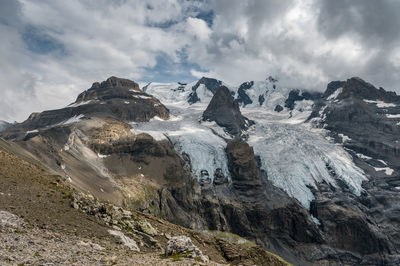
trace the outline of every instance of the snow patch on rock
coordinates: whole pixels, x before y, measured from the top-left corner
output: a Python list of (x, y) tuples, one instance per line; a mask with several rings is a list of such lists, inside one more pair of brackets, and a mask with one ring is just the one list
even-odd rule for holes
[(400, 118), (400, 114), (386, 114), (386, 117), (396, 119), (396, 118)]
[(390, 103), (386, 103), (382, 101), (378, 100), (374, 101), (375, 100), (370, 100), (364, 99), (363, 101), (367, 103), (369, 103), (376, 104), (378, 108), (385, 108), (392, 107), (396, 107), (396, 104)]
[(339, 95), (341, 92), (342, 94), (343, 88), (341, 87), (337, 89), (326, 99), (332, 101), (332, 100), (336, 100), (336, 99)]
[(365, 160), (369, 160), (373, 159), (373, 158), (360, 153), (356, 153), (357, 157), (358, 157)]
[(379, 172), (380, 171), (384, 171), (386, 175), (390, 176), (391, 175), (393, 174), (394, 170), (388, 167), (384, 167), (378, 168), (380, 167), (374, 167), (375, 171)]
[(347, 142), (351, 140), (351, 138), (345, 135), (340, 133), (340, 134), (337, 135), (341, 138), (342, 142), (343, 143)]

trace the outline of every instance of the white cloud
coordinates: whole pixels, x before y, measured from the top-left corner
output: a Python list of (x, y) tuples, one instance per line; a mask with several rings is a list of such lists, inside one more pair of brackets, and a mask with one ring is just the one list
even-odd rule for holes
[[(206, 75), (221, 79), (230, 84), (238, 84), (245, 81), (265, 78), (269, 75), (277, 75), (283, 85), (323, 90), (329, 81), (354, 76), (360, 76), (376, 85), (396, 90), (400, 80), (399, 39), (396, 34), (400, 20), (395, 17), (399, 10), (399, 5), (383, 0), (378, 11), (374, 1), (326, 1), (306, 0), (284, 1), (216, 0), (204, 1), (158, 0), (146, 1), (99, 0), (95, 1), (21, 0), (17, 1), (5, 0), (0, 3), (0, 32), (2, 39), (0, 50), (0, 82), (1, 86), (0, 119), (22, 121), (32, 112), (61, 107), (75, 100), (76, 95), (96, 81), (101, 81), (112, 75), (138, 80), (155, 75), (159, 56), (166, 57), (173, 63), (170, 70), (165, 66), (164, 74), (180, 75), (187, 65), (186, 73), (194, 78)], [(31, 38), (39, 51), (34, 51), (24, 39), (28, 27), (35, 29)], [(35, 44), (36, 33), (55, 43), (54, 47), (47, 47), (40, 40)], [(48, 50), (40, 53), (41, 45)], [(212, 23), (207, 15), (213, 14)], [(352, 13), (346, 12), (350, 8)]]
[(211, 34), (211, 31), (207, 24), (204, 20), (196, 18), (192, 18), (190, 16), (187, 20), (187, 32), (192, 34), (201, 41), (207, 41), (209, 38)]

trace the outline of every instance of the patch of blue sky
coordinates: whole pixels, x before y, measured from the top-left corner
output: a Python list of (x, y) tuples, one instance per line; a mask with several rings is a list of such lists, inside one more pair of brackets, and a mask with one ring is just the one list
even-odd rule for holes
[(47, 54), (51, 53), (56, 54), (63, 56), (66, 56), (67, 54), (66, 50), (63, 44), (50, 35), (44, 30), (31, 25), (29, 25), (24, 28), (24, 30), (22, 34), (22, 38), (28, 49), (30, 51), (37, 54)]
[(192, 75), (190, 70), (195, 69), (193, 70), (205, 72), (206, 70), (200, 68), (199, 65), (187, 61), (187, 57), (184, 51), (180, 51), (178, 54), (179, 61), (177, 62), (173, 60), (167, 55), (163, 53), (157, 56), (157, 62), (155, 66), (151, 68), (149, 67), (144, 69), (145, 73), (141, 80), (143, 82), (162, 82), (160, 83), (178, 82), (188, 83), (198, 79)]
[(208, 27), (212, 27), (213, 23), (213, 22), (215, 15), (214, 11), (212, 9), (208, 10), (201, 10), (195, 17), (203, 20), (207, 23)]

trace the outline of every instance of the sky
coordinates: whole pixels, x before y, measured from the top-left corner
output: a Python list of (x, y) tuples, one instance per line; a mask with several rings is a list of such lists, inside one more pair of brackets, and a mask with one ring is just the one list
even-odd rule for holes
[(281, 86), (324, 91), (328, 82), (358, 76), (378, 87), (400, 93), (400, 1), (395, 0), (175, 0), (81, 0), (0, 0), (0, 120), (23, 122), (32, 112), (64, 107), (75, 100), (78, 94), (89, 87), (96, 81), (102, 81), (113, 75), (141, 82), (191, 82), (203, 76), (218, 78), (233, 86), (252, 80), (262, 80), (271, 75), (278, 78)]

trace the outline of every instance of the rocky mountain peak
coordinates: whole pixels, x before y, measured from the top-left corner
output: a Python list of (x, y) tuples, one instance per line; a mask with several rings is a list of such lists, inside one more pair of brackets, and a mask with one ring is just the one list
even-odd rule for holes
[(192, 92), (189, 96), (188, 101), (191, 105), (192, 104), (200, 101), (200, 98), (199, 98), (197, 89), (201, 86), (199, 85), (204, 85), (206, 90), (210, 91), (213, 94), (215, 94), (218, 88), (222, 85), (222, 81), (212, 78), (202, 77), (192, 88)]
[(81, 121), (95, 118), (104, 119), (114, 119), (118, 121), (131, 122), (146, 122), (156, 116), (162, 119), (169, 119), (169, 110), (156, 98), (142, 91), (137, 83), (131, 80), (114, 77), (110, 77), (106, 81), (93, 83), (91, 88), (79, 94), (76, 101), (64, 108), (55, 110), (50, 110), (39, 113), (32, 113), (27, 120), (19, 124), (7, 127), (2, 133), (5, 138), (25, 139), (26, 132), (32, 131), (37, 135), (39, 129), (47, 130), (55, 127), (74, 124)]
[(132, 92), (143, 93), (139, 86), (136, 82), (126, 79), (118, 78), (113, 76), (102, 82), (101, 83), (97, 82), (93, 83), (91, 88), (81, 93), (78, 97), (75, 103), (91, 100), (98, 100), (116, 98), (131, 98)]
[(135, 82), (128, 79), (119, 78), (114, 76), (112, 76), (107, 79), (107, 80), (100, 83), (98, 82), (93, 83), (91, 89), (108, 88), (108, 89), (117, 88), (122, 88), (133, 89), (140, 92), (141, 91), (138, 84)]
[(220, 86), (222, 85), (222, 81), (213, 78), (203, 77), (195, 84), (192, 89), (195, 90), (202, 84), (205, 85), (206, 88), (211, 91), (215, 94), (215, 93)]
[(400, 97), (394, 92), (387, 91), (382, 88), (378, 89), (371, 84), (365, 81), (358, 77), (354, 77), (347, 80), (343, 85), (343, 90), (339, 97), (341, 99), (350, 98), (354, 98), (370, 100), (381, 100), (385, 102), (395, 102), (400, 101)]
[(203, 114), (203, 120), (208, 121), (215, 121), (219, 125), (225, 128), (229, 134), (236, 136), (240, 135), (241, 131), (247, 128), (252, 122), (245, 117), (241, 114), (239, 106), (238, 101), (233, 98), (228, 88), (224, 86), (220, 86), (211, 100), (207, 108)]

